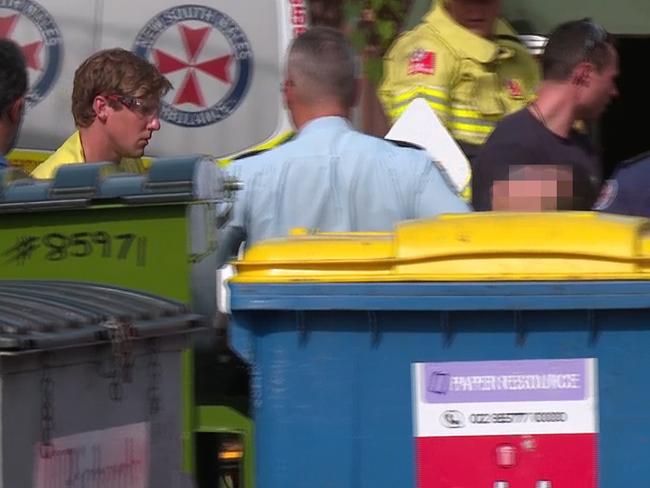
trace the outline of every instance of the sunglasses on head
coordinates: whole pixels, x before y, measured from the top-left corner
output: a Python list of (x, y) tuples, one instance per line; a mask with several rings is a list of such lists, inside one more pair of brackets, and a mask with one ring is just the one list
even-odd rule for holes
[(602, 26), (596, 23), (590, 18), (585, 18), (580, 21), (585, 24), (588, 28), (585, 40), (585, 58), (591, 55), (591, 54), (596, 47), (609, 41), (610, 35)]

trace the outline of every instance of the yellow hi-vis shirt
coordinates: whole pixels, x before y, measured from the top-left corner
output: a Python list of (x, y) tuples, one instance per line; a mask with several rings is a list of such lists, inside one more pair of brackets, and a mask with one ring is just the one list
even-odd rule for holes
[(515, 33), (503, 20), (497, 20), (493, 38), (489, 40), (475, 34), (455, 22), (446, 11), (442, 1), (438, 0), (432, 11), (427, 14), (422, 23), (399, 37), (384, 58), (384, 78), (379, 90), (379, 95), (386, 112), (392, 120), (396, 119), (415, 98), (421, 97), (427, 101), (456, 140), (478, 145), (484, 142), (502, 117), (523, 107), (532, 100), (539, 81), (539, 65), (517, 38)]
[[(75, 131), (54, 153), (32, 171), (31, 176), (38, 179), (48, 179), (53, 178), (58, 168), (64, 165), (71, 164), (86, 163), (79, 132)], [(142, 173), (144, 170), (144, 165), (141, 159), (122, 159), (118, 166), (125, 171), (136, 173)]]

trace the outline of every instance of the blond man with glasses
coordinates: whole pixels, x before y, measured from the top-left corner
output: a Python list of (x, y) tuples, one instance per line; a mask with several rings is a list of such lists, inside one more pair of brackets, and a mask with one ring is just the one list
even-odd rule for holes
[(34, 178), (52, 178), (61, 165), (91, 162), (111, 162), (130, 169), (143, 167), (138, 163), (154, 132), (160, 129), (159, 111), (162, 97), (172, 88), (170, 82), (149, 62), (124, 49), (115, 48), (97, 52), (82, 63), (75, 73), (72, 97), (72, 113), (77, 129), (58, 150), (32, 172)]

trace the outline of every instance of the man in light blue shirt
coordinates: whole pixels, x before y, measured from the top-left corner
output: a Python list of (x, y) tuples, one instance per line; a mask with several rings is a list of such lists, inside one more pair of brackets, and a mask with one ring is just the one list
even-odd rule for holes
[(6, 167), (8, 164), (4, 156), (13, 146), (17, 138), (24, 110), (24, 98), (28, 85), (27, 71), (24, 58), (20, 49), (16, 44), (8, 39), (0, 39), (0, 169)]
[(273, 150), (233, 162), (229, 168), (229, 173), (243, 183), (243, 189), (237, 193), (232, 219), (222, 242), (221, 252), (232, 255), (243, 240), (248, 246), (260, 240), (287, 236), (290, 229), (300, 227), (318, 231), (391, 231), (396, 221), (430, 217), (443, 213), (468, 212), (468, 207), (451, 188), (445, 176), (423, 150), (400, 147), (388, 141), (366, 135), (354, 130), (348, 120), (357, 97), (354, 54), (340, 32), (326, 27), (314, 27), (298, 37), (290, 47), (283, 91), (284, 99), (297, 131), (294, 139)]

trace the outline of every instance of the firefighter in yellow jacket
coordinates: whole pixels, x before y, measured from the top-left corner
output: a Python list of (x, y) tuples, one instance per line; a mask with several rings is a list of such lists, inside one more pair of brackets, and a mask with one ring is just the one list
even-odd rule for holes
[(519, 41), (511, 27), (498, 17), (500, 10), (500, 0), (440, 0), (418, 26), (400, 36), (384, 59), (384, 77), (379, 94), (387, 114), (393, 122), (415, 98), (421, 97), (427, 101), (470, 159), (491, 133), (497, 121), (507, 114), (522, 108), (530, 102), (539, 80), (539, 65)]

